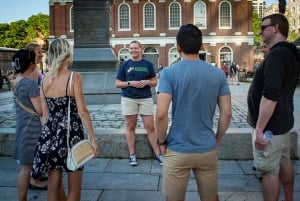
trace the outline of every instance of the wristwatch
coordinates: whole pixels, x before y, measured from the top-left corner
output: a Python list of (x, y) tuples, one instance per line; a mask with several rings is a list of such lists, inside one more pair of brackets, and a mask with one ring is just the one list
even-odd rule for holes
[(159, 139), (157, 139), (157, 145), (166, 145), (167, 144), (167, 140), (162, 141), (164, 142), (159, 142)]
[(127, 82), (128, 86), (130, 86), (130, 81)]

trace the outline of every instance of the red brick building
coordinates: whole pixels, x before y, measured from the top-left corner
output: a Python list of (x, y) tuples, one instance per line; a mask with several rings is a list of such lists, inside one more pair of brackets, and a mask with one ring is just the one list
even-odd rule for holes
[[(219, 67), (222, 62), (230, 63), (234, 61), (241, 67), (251, 72), (253, 64), (253, 49), (254, 37), (252, 29), (252, 0), (111, 0), (110, 42), (111, 46), (120, 62), (129, 58), (129, 54), (128, 45), (131, 40), (139, 40), (143, 45), (143, 51), (144, 57), (152, 61), (157, 68), (160, 65), (165, 66), (170, 65), (180, 59), (175, 46), (176, 42), (175, 38), (178, 30), (181, 25), (189, 23), (197, 25), (201, 30), (203, 34), (203, 47), (199, 54), (200, 57), (208, 62), (217, 64)], [(73, 10), (72, 0), (50, 0), (50, 40), (59, 37), (64, 37), (68, 39), (73, 43)]]

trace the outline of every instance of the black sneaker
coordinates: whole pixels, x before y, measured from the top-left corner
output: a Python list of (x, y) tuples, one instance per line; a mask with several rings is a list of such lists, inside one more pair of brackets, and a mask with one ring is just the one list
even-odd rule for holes
[(136, 156), (137, 155), (134, 154), (130, 155), (130, 159), (129, 157), (130, 163), (128, 163), (132, 166), (134, 166), (138, 165), (136, 158)]

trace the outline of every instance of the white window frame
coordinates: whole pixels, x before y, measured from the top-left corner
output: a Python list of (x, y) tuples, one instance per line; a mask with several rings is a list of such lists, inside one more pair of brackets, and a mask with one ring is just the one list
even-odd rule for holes
[[(128, 4), (124, 3), (123, 3), (119, 5), (118, 10), (118, 30), (121, 31), (130, 31), (131, 29), (131, 25), (130, 21), (131, 23), (130, 6)], [(120, 10), (122, 6), (126, 6), (128, 9), (128, 28), (121, 28), (121, 19)]]
[[(152, 3), (152, 2), (148, 2), (144, 4), (143, 11), (143, 29), (146, 30), (156, 30), (156, 8), (155, 4)], [(147, 19), (145, 18), (149, 16), (146, 16), (146, 9), (145, 11), (147, 5), (151, 5), (153, 8), (153, 19)], [(153, 21), (153, 27), (146, 27), (146, 20), (150, 20)]]
[[(219, 8), (219, 28), (222, 29), (232, 29), (232, 6), (230, 2), (228, 1), (222, 1), (221, 3), (220, 1)], [(224, 25), (226, 26), (221, 25), (222, 11), (221, 13), (222, 5), (224, 4), (228, 4), (229, 11), (228, 12), (229, 21), (229, 25)]]
[[(198, 27), (202, 29), (206, 29), (207, 27), (207, 14), (206, 7), (207, 9), (205, 2), (201, 1), (197, 1), (196, 3), (195, 1), (194, 8), (194, 24)], [(203, 21), (203, 24), (200, 22)]]
[[(172, 30), (178, 30), (181, 25), (181, 19), (182, 21), (181, 16), (181, 5), (177, 2), (173, 2), (169, 4), (169, 29)], [(178, 18), (179, 16), (179, 25), (177, 26), (171, 26), (171, 17), (172, 19), (171, 14), (172, 14), (171, 11), (171, 6), (177, 4), (179, 9)]]

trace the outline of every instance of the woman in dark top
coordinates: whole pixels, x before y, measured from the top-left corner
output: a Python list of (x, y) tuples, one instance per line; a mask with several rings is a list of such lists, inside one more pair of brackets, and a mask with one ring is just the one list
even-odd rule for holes
[[(42, 112), (40, 99), (39, 88), (36, 81), (31, 78), (31, 74), (36, 67), (36, 57), (34, 52), (29, 50), (21, 49), (14, 55), (12, 59), (15, 70), (18, 74), (16, 78), (13, 83), (13, 90), (17, 100), (23, 105), (23, 108), (17, 101), (15, 105), (16, 111), (16, 127), (15, 150), (15, 156), (18, 163), (22, 165), (22, 167), (18, 177), (18, 192), (20, 201), (27, 201), (27, 193), (29, 186), (33, 186), (39, 189), (45, 189), (47, 188), (44, 184), (37, 180), (30, 179), (30, 173), (32, 165), (35, 147), (41, 132), (41, 124), (39, 116)], [(24, 106), (32, 111), (36, 113), (36, 115), (32, 114), (24, 109)]]

